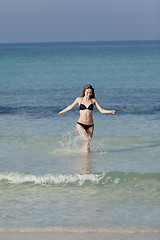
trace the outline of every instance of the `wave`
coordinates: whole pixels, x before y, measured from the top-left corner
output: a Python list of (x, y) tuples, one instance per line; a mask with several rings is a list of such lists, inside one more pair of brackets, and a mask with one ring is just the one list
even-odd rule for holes
[(15, 107), (5, 106), (7, 107), (0, 106), (0, 114), (13, 115), (27, 115), (25, 114), (32, 116), (46, 117), (53, 116), (56, 111), (56, 115), (60, 110), (60, 108), (51, 106), (23, 106)]
[(107, 185), (117, 185), (126, 184), (130, 186), (138, 187), (143, 184), (143, 186), (147, 187), (147, 186), (152, 188), (159, 189), (160, 183), (159, 185), (160, 179), (160, 173), (128, 173), (116, 171), (111, 171), (113, 172), (92, 173), (88, 173), (82, 174), (78, 173), (72, 174), (47, 174), (39, 175), (23, 173), (13, 172), (1, 172), (0, 175), (0, 184), (25, 184), (42, 185), (65, 186), (94, 186), (103, 187)]

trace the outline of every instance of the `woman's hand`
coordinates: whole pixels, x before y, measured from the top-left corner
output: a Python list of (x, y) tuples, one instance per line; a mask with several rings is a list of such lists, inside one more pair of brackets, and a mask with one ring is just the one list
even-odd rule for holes
[(111, 110), (111, 114), (115, 115), (114, 114), (117, 112), (115, 110)]
[(58, 115), (61, 116), (63, 115), (63, 112), (61, 110)]

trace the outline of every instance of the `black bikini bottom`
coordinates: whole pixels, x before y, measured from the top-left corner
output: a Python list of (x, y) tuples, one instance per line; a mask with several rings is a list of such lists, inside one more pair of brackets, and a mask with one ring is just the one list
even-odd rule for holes
[(86, 130), (87, 130), (92, 127), (94, 126), (94, 124), (90, 125), (83, 124), (79, 122), (76, 123), (80, 125)]

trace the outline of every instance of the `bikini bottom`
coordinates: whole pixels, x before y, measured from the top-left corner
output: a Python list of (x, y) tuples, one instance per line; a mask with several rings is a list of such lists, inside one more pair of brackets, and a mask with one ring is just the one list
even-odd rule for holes
[(80, 125), (86, 130), (87, 130), (92, 127), (94, 126), (94, 124), (90, 125), (83, 124), (79, 122), (76, 123)]

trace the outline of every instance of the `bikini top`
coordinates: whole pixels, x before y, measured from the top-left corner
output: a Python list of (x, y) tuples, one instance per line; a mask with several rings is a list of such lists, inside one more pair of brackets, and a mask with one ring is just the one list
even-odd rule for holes
[[(87, 108), (84, 104), (81, 103), (79, 106), (79, 110), (85, 110), (85, 109), (88, 109), (88, 110), (93, 111), (93, 107), (94, 107), (93, 103), (90, 104)], [(92, 102), (92, 101), (91, 101)]]

